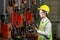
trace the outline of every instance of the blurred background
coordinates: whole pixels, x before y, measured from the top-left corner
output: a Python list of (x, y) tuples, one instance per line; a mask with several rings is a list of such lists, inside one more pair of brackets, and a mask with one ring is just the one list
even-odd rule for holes
[[(53, 40), (60, 40), (60, 0), (0, 0), (0, 38), (1, 40), (12, 40), (11, 36), (12, 37), (12, 34), (15, 37), (16, 36), (16, 37), (20, 35), (21, 36), (21, 39), (18, 39), (18, 40), (30, 40), (31, 39), (31, 40), (37, 40), (37, 37), (38, 37), (35, 30), (32, 29), (32, 26), (34, 26), (38, 28), (39, 25), (39, 22), (41, 18), (40, 18), (40, 16), (39, 16), (39, 11), (36, 9), (41, 6), (42, 4), (45, 4), (48, 5), (51, 8), (51, 11), (49, 15), (49, 18), (51, 20), (52, 23), (52, 33), (53, 33)], [(16, 33), (16, 35), (14, 33), (16, 30), (20, 30)], [(28, 36), (26, 36), (27, 34)], [(27, 27), (27, 26), (29, 26)], [(30, 30), (28, 31), (28, 30)], [(16, 35), (18, 35), (16, 36)], [(14, 15), (15, 15), (15, 16)], [(16, 28), (15, 28), (16, 27)], [(17, 39), (16, 40), (17, 40)]]

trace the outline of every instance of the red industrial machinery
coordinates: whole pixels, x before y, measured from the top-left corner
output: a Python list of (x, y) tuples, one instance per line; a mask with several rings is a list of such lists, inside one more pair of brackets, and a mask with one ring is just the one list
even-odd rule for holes
[[(34, 32), (32, 28), (33, 27), (32, 22), (33, 22), (32, 19), (33, 21), (33, 16), (32, 9), (26, 8), (28, 9), (24, 10), (24, 22), (25, 20), (27, 24), (25, 25), (27, 25), (26, 28), (27, 28), (26, 31), (28, 32), (26, 32), (25, 36), (27, 37), (27, 40), (38, 40), (38, 35), (35, 33)], [(27, 29), (28, 29), (29, 30), (27, 30)], [(31, 30), (31, 31), (30, 32), (30, 30)], [(32, 31), (33, 31), (33, 32), (32, 33)]]
[(7, 39), (11, 37), (11, 31), (9, 25), (11, 24), (7, 24), (1, 23), (1, 32), (3, 39)]
[(1, 40), (7, 39), (6, 40), (10, 38), (11, 38), (11, 29), (10, 31), (11, 22), (10, 24), (7, 20), (6, 22), (7, 19), (4, 17), (7, 15), (0, 15), (1, 19), (0, 24), (0, 29), (1, 27), (0, 32), (0, 38), (3, 38)]
[[(7, 39), (11, 38), (11, 32), (10, 28), (11, 26), (11, 21), (10, 23), (8, 19), (9, 19), (8, 15), (9, 16), (6, 12), (6, 6), (7, 8), (6, 4), (8, 1), (7, 0), (3, 0), (2, 2), (3, 4), (3, 11), (1, 12), (3, 12), (0, 16), (1, 20), (0, 18), (1, 22), (0, 20), (0, 29), (1, 27), (0, 32), (0, 37), (1, 39), (0, 40), (6, 40), (4, 39), (9, 40)], [(10, 4), (10, 6), (11, 6), (11, 5)], [(11, 17), (11, 16), (10, 15), (10, 17)]]
[(21, 28), (23, 23), (23, 19), (21, 14), (15, 13), (13, 10), (12, 15), (12, 25), (16, 25), (17, 28)]
[(26, 18), (24, 18), (28, 23), (32, 24), (33, 17), (32, 19), (33, 16), (32, 15), (31, 9), (28, 8), (27, 10), (24, 10), (24, 17)]
[[(0, 33), (2, 36), (3, 39), (7, 39), (12, 37), (13, 38), (12, 36), (16, 36), (17, 37), (17, 36), (21, 36), (22, 35), (22, 37), (21, 40), (24, 40), (27, 39), (27, 40), (38, 40), (38, 36), (35, 31), (32, 27), (35, 27), (32, 25), (34, 20), (33, 18), (34, 16), (33, 16), (36, 10), (34, 11), (34, 13), (33, 13), (33, 11), (32, 11), (33, 9), (32, 9), (32, 4), (34, 6), (33, 8), (36, 7), (33, 4), (35, 4), (36, 3), (36, 0), (10, 0), (8, 1), (8, 6), (7, 7), (9, 7), (9, 12), (10, 12), (10, 14), (9, 13), (6, 13), (6, 10), (7, 8), (6, 8), (6, 2), (7, 0), (4, 0), (3, 4), (4, 3), (3, 14), (4, 16), (1, 16), (1, 21), (0, 21), (0, 24), (1, 25), (0, 28), (1, 28)], [(9, 22), (9, 17), (11, 17), (11, 19), (10, 18), (11, 22)], [(23, 7), (21, 8), (21, 3)], [(15, 34), (15, 31), (16, 31), (16, 34)], [(11, 16), (9, 16), (11, 14)], [(9, 14), (7, 15), (7, 14)], [(3, 18), (3, 17), (5, 17)], [(6, 20), (8, 20), (6, 21)], [(26, 23), (24, 24), (24, 23)], [(11, 30), (11, 29), (13, 29)], [(30, 30), (30, 29), (32, 29)], [(36, 14), (35, 14), (36, 15)], [(9, 16), (9, 17), (8, 17)], [(11, 27), (11, 28), (10, 28)], [(17, 35), (17, 36), (16, 36)], [(16, 40), (16, 39), (15, 40)]]

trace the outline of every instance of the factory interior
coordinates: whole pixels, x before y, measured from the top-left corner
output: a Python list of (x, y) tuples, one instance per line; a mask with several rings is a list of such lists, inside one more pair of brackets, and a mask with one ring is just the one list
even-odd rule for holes
[[(50, 8), (50, 13), (48, 15), (49, 20), (50, 19), (52, 26), (51, 31), (52, 29), (52, 39), (47, 39), (50, 40), (60, 40), (60, 0), (0, 0), (0, 40), (38, 40), (38, 35), (37, 31), (32, 28), (35, 27), (38, 29), (39, 27), (41, 18), (39, 14), (39, 10), (36, 9), (38, 8), (42, 5), (45, 4), (43, 5), (48, 5)], [(41, 40), (41, 39), (40, 38), (40, 40)]]

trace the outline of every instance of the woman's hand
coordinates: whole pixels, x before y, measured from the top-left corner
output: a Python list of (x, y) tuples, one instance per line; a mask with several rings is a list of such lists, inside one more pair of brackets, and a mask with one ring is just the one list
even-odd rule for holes
[(35, 27), (32, 28), (37, 31), (38, 29)]

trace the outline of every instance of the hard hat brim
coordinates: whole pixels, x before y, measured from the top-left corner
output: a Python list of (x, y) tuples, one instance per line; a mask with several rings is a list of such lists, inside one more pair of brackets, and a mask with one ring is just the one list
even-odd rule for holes
[(37, 10), (42, 10), (39, 8), (37, 8)]

